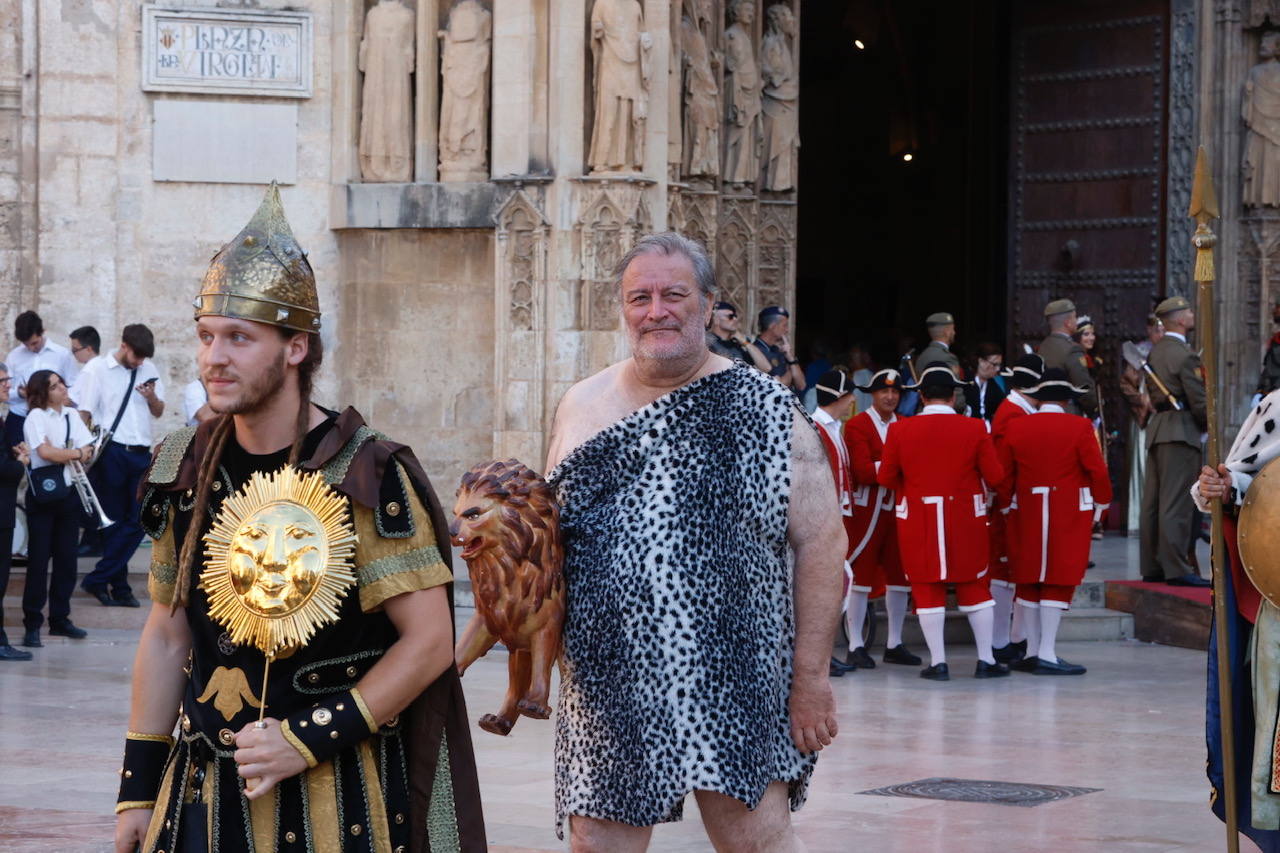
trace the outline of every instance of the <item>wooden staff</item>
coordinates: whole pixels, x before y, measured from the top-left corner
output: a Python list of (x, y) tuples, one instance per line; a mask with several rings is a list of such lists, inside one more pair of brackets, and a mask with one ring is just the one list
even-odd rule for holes
[[(1207, 463), (1216, 473), (1221, 462), (1219, 425), (1217, 409), (1217, 358), (1213, 287), (1215, 276), (1213, 250), (1218, 240), (1207, 223), (1220, 215), (1204, 149), (1202, 145), (1198, 150), (1189, 215), (1198, 222), (1192, 241), (1196, 253), (1194, 279), (1198, 284), (1198, 326), (1200, 330), (1206, 395), (1207, 443)], [(1224, 792), (1224, 809), (1228, 853), (1238, 853), (1239, 847), (1234, 741), (1232, 688), (1230, 673), (1228, 614), (1226, 590), (1222, 499), (1216, 498), (1209, 501), (1211, 516), (1211, 555), (1216, 646)]]

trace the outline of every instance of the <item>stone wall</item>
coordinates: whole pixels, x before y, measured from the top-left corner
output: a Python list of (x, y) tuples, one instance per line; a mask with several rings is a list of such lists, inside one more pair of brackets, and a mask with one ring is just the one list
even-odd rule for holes
[(492, 230), (349, 230), (338, 232), (342, 293), (331, 304), (341, 315), (346, 332), (326, 354), (325, 374), (337, 381), (334, 403), (355, 405), (375, 428), (414, 447), (444, 500), (464, 469), (490, 458), (493, 428), (494, 327), (493, 301), (494, 239)]
[[(195, 377), (191, 303), (211, 255), (243, 226), (262, 199), (261, 185), (156, 182), (152, 180), (152, 105), (163, 99), (226, 103), (268, 102), (264, 98), (146, 93), (140, 88), (140, 0), (82, 0), (55, 4), (41, 0), (0, 1), (0, 212), (10, 203), (9, 112), (3, 108), (12, 34), (20, 32), (26, 67), (39, 70), (21, 79), (22, 120), (32, 127), (23, 137), (21, 198), (35, 219), (22, 240), (20, 287), (0, 290), (0, 337), (7, 352), (14, 314), (23, 309), (39, 310), (53, 339), (65, 343), (68, 331), (84, 323), (98, 327), (106, 347), (114, 346), (125, 323), (144, 322), (156, 332), (158, 365), (170, 389), (164, 431), (181, 424), (180, 388)], [(314, 95), (298, 102), (298, 182), (281, 190), (296, 235), (316, 270), (325, 312), (324, 338), (332, 349), (344, 331), (338, 304), (337, 241), (329, 226), (331, 108), (329, 51), (330, 3), (302, 4), (313, 14), (316, 33)], [(13, 265), (0, 227), (0, 274), (8, 284)], [(321, 398), (332, 399), (337, 388), (327, 370), (318, 385)], [(300, 5), (279, 0), (266, 0), (253, 6), (263, 9)], [(20, 28), (8, 23), (20, 5)], [(215, 6), (214, 2), (187, 2), (185, 6)]]

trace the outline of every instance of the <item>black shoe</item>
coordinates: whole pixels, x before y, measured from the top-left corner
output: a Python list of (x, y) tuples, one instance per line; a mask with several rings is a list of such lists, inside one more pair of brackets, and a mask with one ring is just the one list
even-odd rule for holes
[(23, 661), (30, 660), (34, 657), (30, 652), (22, 651), (11, 646), (6, 643), (0, 645), (0, 660)]
[(21, 645), (30, 648), (38, 648), (43, 647), (43, 643), (41, 642), (39, 629), (25, 630)]
[(48, 633), (52, 636), (62, 636), (74, 639), (82, 639), (87, 637), (87, 632), (76, 626), (69, 620), (57, 625), (50, 624)]
[(117, 602), (112, 598), (105, 587), (90, 587), (82, 585), (82, 589), (97, 599), (101, 605), (109, 607), (114, 606), (119, 606)]
[(885, 664), (899, 664), (917, 666), (922, 663), (922, 659), (909, 651), (904, 644), (900, 644), (893, 648), (886, 648), (882, 659)]
[(1038, 660), (1036, 667), (1031, 672), (1036, 675), (1083, 675), (1087, 671), (1084, 666), (1069, 663), (1059, 657), (1056, 661)]
[(848, 664), (836, 657), (832, 655), (829, 665), (829, 672), (834, 677), (842, 677), (845, 673), (854, 671), (856, 667)]
[(948, 665), (944, 662), (922, 669), (919, 676), (924, 679), (938, 681), (950, 681)]
[(1164, 583), (1163, 577), (1151, 576), (1143, 576), (1141, 580), (1144, 583)]
[(1212, 586), (1211, 581), (1202, 577), (1197, 574), (1188, 574), (1181, 577), (1174, 578), (1167, 581), (1168, 585), (1180, 587), (1207, 588)]
[(1026, 649), (1026, 640), (1011, 642), (1002, 647), (993, 649), (993, 656), (998, 663), (1011, 664), (1025, 657)]
[(1034, 672), (1039, 663), (1039, 659), (1034, 655), (1029, 657), (1025, 657), (1017, 661), (1010, 664), (1009, 669), (1022, 672)]
[(113, 593), (112, 600), (114, 606), (137, 608), (141, 606), (139, 601), (131, 592), (121, 593)]
[(1007, 677), (1010, 673), (1010, 669), (1006, 664), (998, 662), (989, 664), (979, 659), (976, 664), (974, 677), (980, 679)]
[(846, 665), (856, 668), (874, 669), (876, 664), (864, 647), (859, 647), (850, 651), (846, 657)]
[(842, 669), (838, 669), (833, 662), (829, 667), (829, 677), (834, 678), (839, 677), (843, 677), (846, 672)]

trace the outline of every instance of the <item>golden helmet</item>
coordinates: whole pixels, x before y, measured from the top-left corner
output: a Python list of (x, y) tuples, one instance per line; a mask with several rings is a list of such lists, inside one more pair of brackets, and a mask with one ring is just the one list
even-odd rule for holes
[(265, 323), (303, 332), (320, 333), (321, 318), (314, 274), (305, 254), (295, 239), (285, 215), (276, 183), (272, 182), (259, 208), (247, 225), (214, 256), (203, 280), (200, 293), (195, 302), (195, 317), (224, 316)]

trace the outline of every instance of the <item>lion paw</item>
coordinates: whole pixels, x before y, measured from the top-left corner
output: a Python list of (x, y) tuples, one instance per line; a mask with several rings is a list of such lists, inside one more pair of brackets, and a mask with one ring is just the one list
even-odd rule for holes
[(517, 704), (517, 709), (522, 715), (536, 719), (548, 719), (552, 710), (549, 705), (522, 698)]
[(480, 719), (478, 725), (484, 730), (491, 733), (502, 736), (508, 736), (515, 722), (493, 714), (485, 714)]

